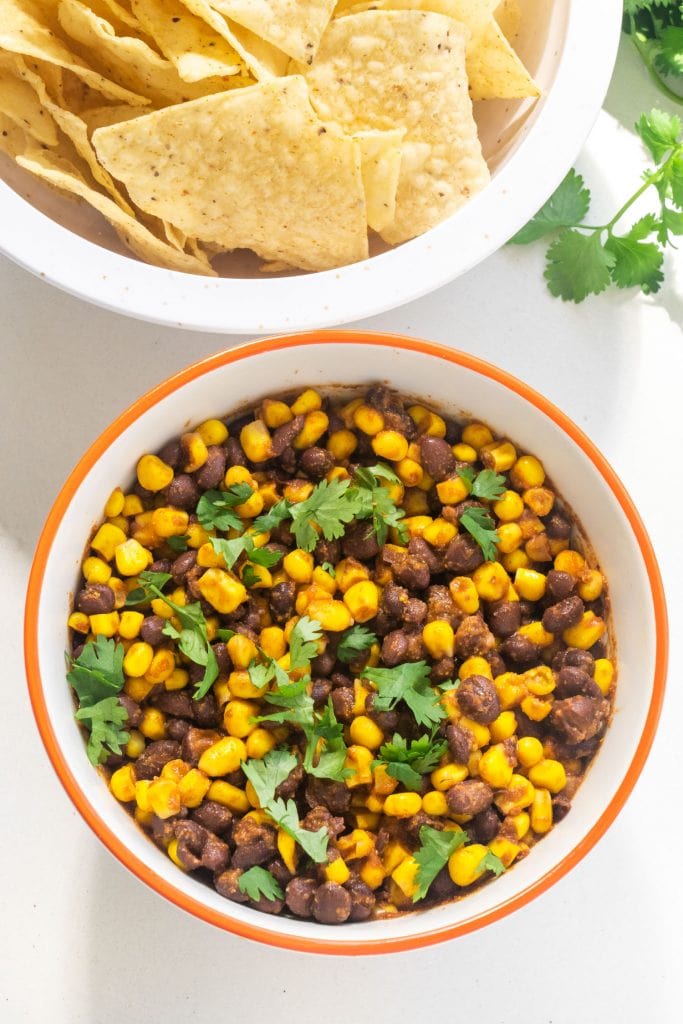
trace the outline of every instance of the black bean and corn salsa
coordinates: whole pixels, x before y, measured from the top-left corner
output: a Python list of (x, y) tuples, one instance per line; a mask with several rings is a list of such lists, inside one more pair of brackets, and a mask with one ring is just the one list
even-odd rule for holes
[(508, 869), (563, 818), (609, 723), (616, 671), (609, 644), (606, 586), (569, 510), (549, 484), (542, 463), (478, 421), (457, 422), (378, 385), (352, 400), (324, 396), (311, 388), (288, 400), (266, 398), (250, 415), (206, 421), (138, 461), (135, 486), (113, 491), (88, 547), (69, 625), (73, 639), (68, 679), (75, 692), (90, 759), (106, 774), (109, 787), (168, 858), (229, 899), (260, 910), (333, 924), (387, 916), (451, 900)]

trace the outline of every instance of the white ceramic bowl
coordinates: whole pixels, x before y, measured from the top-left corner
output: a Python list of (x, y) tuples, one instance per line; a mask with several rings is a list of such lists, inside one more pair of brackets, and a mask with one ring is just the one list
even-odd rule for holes
[[(663, 695), (667, 650), (666, 610), (659, 573), (649, 540), (631, 501), (613, 471), (585, 435), (554, 406), (513, 377), (471, 356), (424, 342), (387, 335), (330, 332), (268, 340), (230, 350), (191, 367), (153, 389), (122, 414), (89, 449), (67, 481), (50, 514), (37, 548), (28, 592), (25, 634), (28, 680), (36, 718), (50, 758), (73, 803), (112, 853), (146, 883), (185, 910), (228, 930), (272, 944), (305, 951), (357, 954), (413, 948), (462, 934), (507, 914), (550, 886), (580, 860), (612, 822), (634, 784), (652, 743)], [(231, 902), (181, 871), (144, 836), (87, 760), (64, 671), (70, 593), (76, 587), (84, 543), (113, 486), (130, 482), (139, 455), (156, 449), (188, 423), (223, 414), (274, 392), (333, 384), (363, 385), (380, 380), (453, 414), (473, 414), (542, 459), (558, 489), (577, 512), (609, 581), (620, 667), (614, 720), (566, 819), (509, 872), (460, 901), (391, 919), (330, 928), (308, 921), (268, 916)]]
[(477, 104), (475, 112), (492, 177), (490, 185), (453, 216), (423, 236), (357, 264), (327, 272), (276, 277), (257, 274), (257, 262), (232, 264), (227, 272), (235, 276), (216, 279), (167, 271), (144, 264), (125, 254), (112, 230), (87, 207), (68, 200), (29, 177), (0, 153), (0, 250), (23, 266), (61, 288), (97, 304), (134, 317), (189, 329), (253, 334), (334, 325), (378, 313), (428, 293), (465, 272), (505, 243), (537, 210), (563, 178), (584, 141), (601, 106), (610, 79), (618, 43), (622, 13), (621, 0), (520, 0), (524, 20), (517, 48), (544, 92), (540, 101), (491, 101)]

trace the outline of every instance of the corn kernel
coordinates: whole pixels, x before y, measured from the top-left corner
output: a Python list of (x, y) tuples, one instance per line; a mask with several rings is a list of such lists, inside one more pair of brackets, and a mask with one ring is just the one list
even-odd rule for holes
[(372, 752), (363, 746), (357, 745), (352, 745), (347, 748), (347, 755), (344, 763), (344, 767), (352, 770), (353, 774), (348, 776), (345, 780), (345, 783), (348, 788), (354, 788), (361, 785), (371, 784), (372, 776), (371, 766), (373, 758)]
[(256, 724), (250, 720), (259, 714), (259, 706), (254, 702), (241, 699), (231, 699), (225, 707), (223, 722), (226, 730), (230, 736), (242, 739), (255, 730)]
[(255, 643), (248, 637), (238, 633), (231, 637), (227, 642), (227, 649), (235, 669), (240, 670), (246, 670), (258, 655), (258, 649)]
[(278, 829), (277, 838), (277, 843), (278, 851), (289, 872), (295, 875), (298, 861), (298, 852), (295, 840), (281, 829)]
[(517, 756), (519, 764), (526, 768), (530, 768), (539, 763), (543, 757), (543, 747), (541, 741), (532, 736), (521, 737), (517, 742)]
[(463, 612), (468, 615), (476, 613), (479, 608), (479, 596), (476, 588), (473, 582), (469, 577), (463, 576), (453, 577), (449, 584), (449, 591), (452, 598), (457, 607)]
[(513, 769), (501, 744), (496, 744), (488, 748), (483, 754), (479, 764), (479, 776), (494, 789), (507, 788), (513, 775)]
[(513, 773), (507, 787), (496, 793), (494, 800), (495, 804), (505, 815), (516, 814), (532, 804), (534, 796), (534, 787), (530, 781), (522, 775)]
[(518, 634), (527, 638), (534, 644), (541, 648), (549, 647), (554, 641), (554, 634), (547, 632), (543, 626), (541, 621), (537, 620), (521, 626), (517, 631)]
[(284, 632), (279, 626), (270, 626), (264, 628), (260, 634), (259, 641), (261, 648), (266, 655), (277, 660), (285, 654), (286, 648), (286, 644)]
[(89, 615), (90, 629), (94, 636), (102, 635), (107, 638), (113, 637), (118, 631), (120, 618), (118, 611), (113, 611), (108, 613), (101, 613)]
[(155, 651), (150, 665), (145, 675), (145, 680), (154, 684), (159, 682), (163, 682), (171, 676), (176, 667), (176, 663), (174, 653), (169, 649), (161, 648)]
[(494, 683), (502, 709), (505, 710), (517, 706), (526, 695), (527, 691), (518, 674), (511, 672), (501, 674), (494, 679)]
[(531, 488), (538, 487), (542, 487), (545, 480), (545, 471), (540, 461), (532, 455), (526, 455), (520, 457), (513, 466), (510, 472), (510, 478), (514, 487), (521, 491), (525, 491)]
[(504, 837), (500, 837), (493, 839), (489, 845), (490, 851), (501, 860), (504, 866), (508, 868), (522, 851), (521, 846)]
[(371, 443), (374, 451), (379, 457), (391, 461), (398, 462), (406, 457), (408, 449), (408, 442), (406, 438), (396, 430), (384, 429), (374, 435)]
[(430, 776), (431, 783), (434, 789), (439, 792), (445, 792), (453, 786), (467, 778), (468, 771), (466, 766), (450, 762), (434, 770)]
[(446, 433), (446, 424), (443, 418), (431, 410), (427, 409), (422, 406), (416, 405), (407, 408), (408, 413), (420, 429), (420, 433), (429, 436), (444, 438)]
[(145, 740), (141, 733), (137, 730), (130, 730), (129, 737), (124, 749), (127, 756), (134, 760), (140, 756), (146, 747)]
[(348, 588), (343, 596), (343, 601), (356, 622), (363, 623), (375, 617), (378, 611), (380, 594), (379, 589), (374, 582), (364, 580), (357, 583)]
[(123, 669), (126, 674), (133, 677), (141, 677), (145, 675), (150, 668), (154, 654), (154, 650), (150, 644), (142, 641), (131, 644), (123, 659)]
[(201, 804), (209, 789), (211, 784), (209, 779), (199, 770), (195, 768), (190, 768), (178, 782), (178, 788), (180, 799), (182, 806), (189, 808), (193, 808), (197, 807)]
[(328, 438), (327, 449), (333, 456), (336, 462), (342, 462), (348, 459), (356, 449), (358, 442), (356, 435), (350, 430), (346, 429), (341, 429), (331, 433)]
[(247, 597), (247, 591), (243, 584), (233, 575), (223, 570), (216, 568), (210, 568), (197, 580), (197, 587), (205, 600), (221, 614), (230, 615)]
[(246, 745), (240, 739), (232, 735), (221, 739), (203, 752), (199, 760), (198, 768), (211, 778), (229, 774), (237, 770), (240, 766), (241, 762), (247, 759)]
[(425, 646), (431, 657), (436, 660), (446, 657), (453, 657), (455, 646), (455, 637), (453, 628), (448, 621), (435, 620), (426, 624), (423, 628), (422, 637)]
[(489, 729), (492, 740), (497, 743), (505, 740), (513, 736), (517, 729), (517, 723), (515, 713), (511, 710), (507, 710), (501, 712), (495, 720), (489, 724)]
[(93, 556), (89, 556), (84, 561), (82, 567), (83, 576), (88, 583), (95, 583), (106, 584), (112, 575), (112, 569), (103, 559)]
[(119, 629), (119, 634), (121, 638), (131, 640), (139, 635), (144, 617), (142, 613), (130, 610), (125, 610), (120, 614)]
[(149, 491), (157, 492), (167, 487), (172, 481), (174, 476), (173, 469), (156, 456), (148, 454), (143, 456), (137, 463), (137, 478), (140, 486)]
[(553, 508), (555, 497), (553, 493), (550, 489), (543, 487), (532, 487), (523, 492), (523, 497), (524, 503), (531, 509), (534, 514), (540, 517), (547, 516)]
[(347, 860), (366, 858), (375, 848), (374, 837), (366, 830), (357, 828), (350, 833), (340, 837), (337, 841), (337, 846), (343, 857)]
[(274, 430), (293, 420), (294, 414), (286, 403), (278, 400), (264, 399), (261, 406), (261, 416), (267, 427)]
[(180, 794), (176, 783), (167, 779), (157, 779), (151, 783), (147, 795), (150, 808), (159, 818), (165, 819), (177, 815), (180, 810)]
[(342, 601), (330, 600), (327, 594), (327, 600), (316, 599), (310, 602), (307, 611), (309, 617), (318, 621), (323, 629), (330, 632), (341, 632), (353, 625), (353, 619), (347, 607)]
[(459, 720), (460, 726), (468, 731), (472, 735), (475, 747), (480, 748), (487, 746), (490, 742), (490, 732), (488, 727), (465, 716), (461, 716)]
[(353, 743), (374, 750), (378, 749), (384, 741), (384, 735), (381, 729), (372, 719), (364, 715), (354, 718), (350, 725), (350, 736)]
[(327, 430), (329, 425), (329, 419), (326, 413), (320, 410), (315, 410), (306, 413), (302, 429), (293, 441), (293, 447), (297, 450), (302, 450), (310, 447), (316, 444)]
[(438, 790), (430, 790), (422, 798), (422, 808), (425, 813), (431, 816), (439, 817), (448, 814), (449, 810), (448, 804), (443, 792)]
[(418, 886), (417, 881), (418, 862), (413, 856), (409, 856), (402, 861), (394, 870), (391, 875), (393, 880), (399, 888), (405, 897), (411, 898), (417, 891)]
[(126, 542), (126, 534), (119, 527), (112, 524), (104, 523), (100, 527), (93, 538), (90, 544), (91, 548), (99, 553), (102, 557), (108, 561), (113, 559), (117, 547)]
[(544, 700), (537, 696), (529, 695), (521, 699), (520, 707), (523, 713), (533, 721), (541, 721), (545, 719), (552, 709), (552, 700)]
[(496, 561), (485, 562), (474, 571), (472, 578), (480, 598), (487, 601), (497, 601), (503, 599), (507, 593), (510, 584), (510, 580), (507, 573), (501, 564)]
[(473, 447), (468, 444), (462, 443), (458, 443), (452, 447), (452, 452), (457, 460), (472, 463), (477, 462), (477, 452)]
[(546, 789), (536, 789), (530, 813), (531, 827), (536, 834), (543, 834), (548, 832), (552, 827), (552, 802), (550, 792)]
[(144, 507), (140, 498), (137, 494), (127, 494), (124, 498), (124, 502), (122, 510), (122, 514), (127, 517), (131, 517), (136, 516), (144, 511)]
[(135, 800), (135, 781), (136, 783), (134, 768), (132, 764), (125, 764), (112, 773), (109, 784), (111, 791), (118, 801), (126, 803)]
[(166, 719), (164, 713), (157, 708), (149, 707), (144, 710), (142, 719), (139, 725), (139, 730), (147, 739), (155, 741), (166, 738)]
[(519, 568), (515, 574), (514, 583), (515, 589), (520, 597), (526, 600), (535, 602), (539, 600), (544, 596), (546, 588), (546, 576), (532, 569)]
[(250, 462), (261, 463), (266, 461), (271, 457), (272, 447), (271, 435), (263, 420), (257, 419), (245, 425), (240, 432), (240, 444)]
[(474, 422), (464, 426), (461, 438), (463, 442), (470, 445), (477, 451), (493, 442), (493, 435), (489, 428), (480, 423)]
[(181, 437), (180, 442), (185, 461), (183, 465), (183, 471), (186, 473), (193, 473), (204, 465), (208, 458), (208, 449), (200, 433), (196, 431), (184, 433)]
[(122, 515), (125, 500), (123, 491), (118, 487), (113, 490), (104, 506), (104, 517), (110, 519)]
[(568, 646), (586, 650), (590, 648), (605, 634), (606, 628), (605, 622), (592, 611), (585, 611), (579, 624), (565, 630), (562, 635), (565, 642)]
[(612, 662), (606, 658), (600, 658), (595, 661), (594, 670), (594, 680), (605, 697), (609, 694), (614, 676), (614, 667)]
[(521, 840), (529, 830), (530, 826), (530, 815), (525, 811), (521, 811), (507, 819), (514, 829), (517, 838)]
[(184, 871), (188, 870), (186, 865), (183, 862), (178, 854), (178, 848), (179, 840), (176, 837), (169, 842), (167, 849), (167, 853), (169, 857), (177, 867)]
[(458, 670), (458, 679), (463, 680), (473, 675), (480, 675), (492, 680), (493, 678), (491, 667), (488, 661), (481, 656), (474, 655), (468, 658), (461, 664)]
[(419, 462), (409, 457), (405, 457), (398, 461), (396, 468), (396, 473), (403, 484), (407, 487), (415, 487), (419, 485), (422, 480), (424, 472), (422, 467)]
[(565, 788), (567, 782), (565, 769), (563, 764), (559, 761), (550, 758), (545, 760), (545, 758), (529, 769), (529, 779), (534, 786), (548, 789), (552, 794), (556, 794)]
[(155, 684), (144, 679), (138, 679), (128, 678), (124, 684), (124, 692), (130, 697), (138, 703), (144, 701), (149, 694)]
[(348, 590), (355, 584), (361, 581), (369, 579), (369, 573), (367, 568), (361, 563), (354, 558), (350, 557), (339, 562), (336, 567), (336, 572), (335, 579), (340, 590), (344, 593)]
[(334, 860), (330, 861), (323, 870), (326, 880), (342, 885), (350, 878), (350, 871), (342, 857), (340, 856)]
[(578, 593), (582, 600), (588, 602), (597, 600), (602, 594), (604, 582), (602, 574), (597, 570), (586, 570), (582, 577), (578, 587)]
[(90, 631), (90, 623), (88, 615), (82, 612), (75, 611), (68, 617), (68, 626), (77, 633), (88, 634)]
[(208, 800), (217, 802), (227, 807), (235, 813), (240, 813), (244, 814), (250, 810), (250, 804), (245, 792), (232, 784), (220, 779), (212, 782), (207, 794)]
[(384, 796), (388, 795), (396, 789), (399, 783), (397, 779), (389, 775), (385, 764), (378, 764), (373, 770), (373, 792), (379, 795)]
[(458, 476), (441, 481), (436, 484), (436, 489), (439, 500), (442, 504), (450, 505), (454, 505), (466, 499), (469, 494), (469, 488), (465, 480)]
[(283, 563), (283, 567), (289, 576), (295, 583), (304, 584), (310, 582), (313, 573), (314, 563), (314, 559), (312, 554), (301, 549), (295, 549), (284, 556)]
[(472, 884), (483, 875), (484, 869), (480, 866), (488, 851), (486, 846), (479, 844), (471, 844), (457, 848), (448, 860), (448, 870), (452, 881), (459, 887), (466, 887)]
[(377, 853), (373, 851), (368, 856), (361, 868), (359, 874), (362, 881), (370, 888), (374, 890), (380, 887), (386, 878), (386, 873), (381, 860)]
[(229, 435), (228, 429), (223, 422), (214, 418), (205, 421), (197, 427), (197, 431), (207, 447), (222, 445), (227, 439)]
[(572, 550), (564, 550), (557, 555), (554, 561), (554, 568), (558, 571), (566, 572), (578, 578), (582, 577), (585, 571), (585, 560), (579, 552)]
[(517, 457), (517, 453), (515, 447), (508, 441), (494, 442), (483, 445), (480, 451), (480, 457), (485, 467), (499, 473), (505, 473), (510, 470)]
[(261, 728), (257, 728), (246, 738), (246, 749), (248, 757), (254, 759), (261, 759), (271, 750), (276, 746), (276, 739), (272, 731)]
[(503, 554), (501, 561), (507, 572), (511, 575), (515, 574), (519, 569), (528, 568), (530, 564), (530, 558), (521, 547), (511, 552)]
[(407, 529), (409, 537), (419, 537), (423, 536), (425, 528), (433, 522), (432, 517), (425, 515), (406, 517), (403, 521), (403, 526)]
[(505, 523), (511, 522), (518, 519), (522, 514), (524, 510), (524, 504), (522, 499), (516, 491), (510, 490), (506, 490), (500, 499), (493, 504), (493, 512), (498, 519)]
[(171, 692), (183, 689), (188, 685), (189, 679), (189, 673), (184, 669), (176, 666), (171, 672), (163, 681), (165, 690)]
[(519, 549), (522, 543), (522, 531), (517, 523), (504, 523), (497, 528), (498, 538), (497, 547), (501, 554), (510, 554)]

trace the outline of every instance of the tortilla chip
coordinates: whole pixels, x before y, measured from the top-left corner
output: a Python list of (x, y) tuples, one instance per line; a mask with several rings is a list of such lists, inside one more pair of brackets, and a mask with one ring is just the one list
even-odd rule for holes
[(468, 53), (467, 68), (470, 85), (470, 93), (473, 100), (482, 100), (499, 98), (516, 99), (540, 95), (539, 88), (506, 38), (496, 20), (492, 18), (489, 22), (485, 31), (476, 41), (476, 47)]
[(211, 6), (230, 19), (253, 32), (296, 60), (310, 64), (316, 53), (323, 34), (332, 16), (336, 0), (308, 0), (304, 3), (299, 0), (210, 0)]
[(512, 44), (517, 36), (521, 25), (522, 15), (519, 0), (503, 0), (499, 4), (495, 11), (495, 18), (507, 40)]
[(56, 36), (41, 17), (41, 9), (28, 0), (0, 0), (0, 49), (41, 60), (71, 71), (89, 86), (114, 101), (145, 105), (148, 100), (124, 88), (95, 71), (82, 61)]
[(97, 16), (79, 0), (61, 0), (59, 7), (59, 20), (64, 30), (87, 54), (92, 63), (99, 67), (103, 73), (114, 78), (132, 90), (150, 99), (157, 104), (180, 103), (226, 88), (226, 83), (220, 78), (207, 79), (197, 83), (186, 83), (181, 79), (172, 63), (159, 56), (144, 40), (128, 36), (117, 36), (109, 22)]
[(26, 132), (11, 119), (0, 111), (0, 153), (5, 153), (14, 159), (19, 155), (24, 153), (27, 147), (29, 137)]
[(143, 28), (154, 40), (163, 55), (174, 64), (178, 74), (185, 82), (196, 82), (206, 78), (237, 75), (242, 69), (242, 61), (234, 49), (202, 20), (194, 15), (178, 0), (132, 0), (134, 12)]
[(488, 183), (489, 175), (481, 150), (468, 92), (465, 68), (466, 27), (440, 14), (414, 11), (370, 11), (333, 20), (324, 36), (318, 56), (307, 73), (313, 106), (324, 120), (335, 120), (350, 134), (360, 131), (403, 127), (405, 131), (394, 221), (379, 232), (387, 242), (396, 244), (420, 234), (443, 220)]
[(136, 206), (172, 222), (189, 236), (218, 244), (223, 249), (250, 248), (267, 261), (279, 260), (304, 269), (321, 270), (361, 260), (368, 254), (365, 207), (358, 145), (332, 125), (323, 125), (311, 108), (304, 78), (297, 76), (270, 81), (158, 111), (135, 120), (95, 131), (92, 140), (99, 158), (114, 177), (123, 182)]
[(62, 108), (51, 100), (44, 83), (38, 74), (22, 58), (16, 57), (17, 69), (21, 77), (34, 91), (36, 98), (71, 142), (81, 159), (85, 161), (95, 181), (106, 189), (122, 210), (134, 217), (134, 212), (119, 190), (106, 170), (100, 166), (90, 142), (86, 123), (76, 114)]
[(288, 64), (288, 56), (251, 31), (227, 20), (205, 0), (180, 0), (185, 7), (212, 27), (241, 57), (255, 78), (261, 80), (285, 75)]
[(125, 104), (120, 105), (102, 106), (84, 110), (80, 115), (87, 127), (89, 134), (93, 133), (97, 128), (107, 126), (129, 120), (149, 112), (149, 107), (136, 107)]
[(91, 188), (74, 169), (67, 168), (50, 153), (45, 152), (17, 157), (17, 164), (47, 183), (74, 196), (82, 198), (97, 210), (108, 220), (131, 251), (148, 263), (175, 271), (198, 274), (213, 273), (209, 265), (205, 265), (195, 257), (178, 251), (157, 238), (141, 224), (118, 207), (112, 200)]
[(42, 106), (30, 85), (20, 80), (17, 74), (0, 67), (0, 112), (42, 144), (48, 146), (56, 145), (58, 140), (57, 127), (49, 111)]
[(388, 131), (363, 131), (355, 133), (353, 137), (359, 144), (361, 156), (361, 170), (365, 194), (367, 223), (374, 230), (378, 232), (392, 223), (395, 216), (397, 191), (401, 165), (401, 144), (405, 133), (403, 129), (395, 129)]
[(335, 16), (371, 10), (420, 10), (443, 14), (465, 24), (473, 39), (484, 31), (500, 0), (368, 0), (361, 2), (350, 0), (341, 0), (335, 11)]

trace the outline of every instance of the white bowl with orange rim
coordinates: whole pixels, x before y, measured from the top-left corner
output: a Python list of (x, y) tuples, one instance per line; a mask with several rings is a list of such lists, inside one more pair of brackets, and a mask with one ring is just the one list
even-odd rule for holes
[(561, 181), (586, 138), (602, 105), (616, 56), (623, 8), (619, 0), (591, 4), (583, 0), (519, 0), (522, 22), (514, 46), (541, 89), (540, 99), (482, 101), (475, 104), (475, 117), (492, 180), (488, 186), (437, 227), (391, 250), (373, 243), (369, 259), (323, 273), (260, 274), (260, 260), (239, 253), (220, 259), (219, 278), (163, 270), (127, 255), (114, 230), (93, 210), (40, 183), (0, 153), (0, 251), (42, 278), (88, 301), (133, 317), (188, 329), (249, 334), (305, 329), (349, 322), (401, 305), (451, 281), (500, 248), (537, 211)]
[[(555, 883), (581, 860), (611, 824), (635, 784), (653, 741), (663, 697), (667, 657), (667, 617), (661, 579), (650, 541), (632, 502), (610, 465), (580, 429), (549, 401), (512, 376), (472, 356), (423, 341), (398, 336), (349, 332), (319, 332), (260, 341), (226, 351), (185, 369), (141, 397), (102, 433), (76, 466), (56, 500), (38, 544), (28, 588), (25, 625), (25, 651), (30, 694), (39, 730), (51, 761), (74, 805), (108, 849), (145, 884), (196, 917), (245, 937), (294, 950), (339, 954), (382, 953), (415, 948), (452, 938), (491, 923), (521, 907)], [(608, 581), (619, 670), (614, 717), (601, 747), (573, 802), (571, 813), (506, 874), (461, 899), (428, 910), (335, 928), (297, 919), (270, 916), (229, 901), (177, 867), (140, 830), (87, 759), (64, 670), (70, 596), (77, 584), (84, 544), (113, 486), (130, 483), (140, 454), (157, 450), (187, 423), (225, 415), (267, 396), (309, 386), (361, 387), (377, 380), (450, 414), (475, 416), (541, 459), (560, 494), (576, 512)]]

